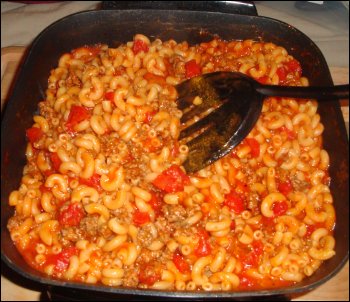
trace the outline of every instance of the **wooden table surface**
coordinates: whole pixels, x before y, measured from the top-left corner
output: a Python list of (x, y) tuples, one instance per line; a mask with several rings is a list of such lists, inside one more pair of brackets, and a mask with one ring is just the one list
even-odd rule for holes
[[(42, 293), (44, 286), (26, 279), (22, 277), (10, 269), (2, 262), (1, 269), (1, 301), (38, 301), (44, 298)], [(349, 260), (338, 274), (324, 284), (312, 291), (291, 297), (293, 301), (349, 301)], [(1, 49), (1, 109), (6, 101), (9, 88), (10, 88), (19, 63), (24, 52), (25, 48), (21, 47), (8, 47)], [(349, 81), (349, 72), (348, 68), (344, 68), (330, 67), (331, 73), (335, 84), (347, 84)], [(348, 100), (341, 100), (343, 114), (347, 129), (349, 129), (349, 104)]]

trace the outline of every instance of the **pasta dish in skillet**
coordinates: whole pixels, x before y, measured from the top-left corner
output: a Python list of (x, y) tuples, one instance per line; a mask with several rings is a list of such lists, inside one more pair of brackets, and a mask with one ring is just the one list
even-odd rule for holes
[(171, 290), (241, 291), (285, 287), (312, 275), (324, 261), (335, 255), (333, 230), (336, 223), (328, 171), (329, 157), (322, 144), (323, 127), (315, 100), (270, 97), (265, 100), (260, 118), (245, 140), (228, 155), (195, 174), (187, 174), (182, 166), (189, 148), (178, 141), (182, 112), (177, 109), (175, 85), (191, 77), (215, 71), (238, 71), (266, 84), (308, 86), (308, 79), (302, 75), (302, 66), (282, 47), (268, 42), (215, 40), (192, 46), (185, 42), (151, 40), (142, 34), (136, 34), (133, 40), (116, 48), (110, 48), (106, 45), (83, 46), (61, 56), (57, 67), (51, 70), (45, 100), (39, 103), (40, 114), (33, 116), (34, 124), (27, 131), (26, 164), (20, 186), (10, 194), (9, 203), (15, 210), (8, 223), (8, 229), (17, 248), (31, 266), (55, 278), (119, 287), (132, 287)]

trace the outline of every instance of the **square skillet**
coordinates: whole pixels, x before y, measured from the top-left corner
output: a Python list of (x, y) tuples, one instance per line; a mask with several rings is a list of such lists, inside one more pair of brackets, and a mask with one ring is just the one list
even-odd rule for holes
[(320, 103), (318, 111), (325, 128), (323, 135), (324, 139), (324, 148), (329, 152), (330, 160), (331, 191), (333, 195), (337, 221), (334, 233), (336, 241), (336, 255), (324, 263), (315, 274), (292, 287), (269, 290), (242, 292), (191, 292), (144, 290), (132, 288), (113, 288), (102, 285), (90, 285), (53, 279), (33, 269), (26, 263), (13, 244), (6, 226), (8, 219), (13, 215), (14, 209), (8, 205), (8, 197), (11, 191), (17, 189), (20, 183), (23, 168), (26, 162), (25, 153), (26, 142), (25, 129), (32, 125), (32, 116), (37, 110), (38, 102), (44, 99), (50, 70), (56, 66), (60, 55), (80, 46), (101, 43), (114, 47), (131, 40), (136, 33), (143, 33), (152, 40), (159, 38), (163, 41), (173, 39), (179, 42), (186, 40), (191, 44), (210, 41), (216, 35), (225, 40), (234, 40), (253, 39), (259, 41), (272, 42), (283, 47), (302, 64), (304, 76), (308, 77), (311, 85), (333, 85), (329, 69), (322, 54), (316, 45), (306, 36), (292, 26), (274, 19), (250, 15), (243, 15), (220, 12), (206, 12), (197, 7), (189, 11), (177, 8), (171, 11), (163, 6), (159, 9), (144, 9), (106, 10), (83, 12), (68, 16), (50, 25), (35, 39), (26, 56), (5, 111), (2, 117), (1, 134), (1, 255), (3, 261), (18, 273), (27, 278), (49, 286), (66, 288), (78, 292), (82, 290), (98, 295), (108, 294), (116, 299), (137, 299), (145, 297), (155, 300), (160, 298), (175, 299), (187, 298), (204, 300), (221, 299), (240, 299), (250, 297), (270, 299), (274, 296), (289, 295), (308, 291), (322, 284), (334, 276), (344, 265), (348, 259), (349, 225), (348, 144), (345, 126), (338, 100)]

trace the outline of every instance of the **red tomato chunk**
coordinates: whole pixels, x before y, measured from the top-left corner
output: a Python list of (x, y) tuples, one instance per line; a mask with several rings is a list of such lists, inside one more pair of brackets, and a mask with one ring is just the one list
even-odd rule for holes
[(283, 66), (282, 66), (278, 68), (276, 72), (279, 78), (279, 81), (283, 81), (282, 82), (286, 79), (287, 73), (286, 68)]
[(39, 189), (41, 192), (42, 193), (52, 193), (51, 188), (45, 187), (43, 183), (42, 185), (40, 185)]
[(67, 208), (63, 209), (58, 215), (58, 220), (61, 226), (78, 226), (81, 220), (85, 215), (85, 213), (80, 203), (75, 202), (75, 203), (70, 204)]
[(257, 267), (259, 264), (261, 256), (263, 252), (263, 248), (264, 246), (262, 242), (260, 241), (253, 241), (252, 244), (251, 251), (247, 253), (242, 254), (241, 257), (243, 265), (245, 269), (253, 267)]
[(282, 194), (286, 196), (293, 191), (293, 187), (291, 182), (289, 181), (291, 180), (288, 180), (284, 182), (280, 182), (278, 185), (278, 189)]
[(155, 216), (158, 217), (162, 212), (162, 208), (163, 204), (162, 197), (156, 194), (157, 193), (152, 193), (152, 197), (150, 201), (147, 203), (151, 206), (155, 213)]
[(144, 41), (140, 40), (135, 40), (133, 46), (133, 50), (134, 54), (136, 54), (142, 51), (146, 53), (147, 51), (148, 53), (149, 48), (147, 44)]
[(176, 249), (173, 255), (173, 261), (178, 270), (182, 273), (186, 273), (190, 272), (190, 267), (189, 265), (184, 258), (182, 254), (181, 256), (179, 249)]
[(260, 156), (260, 145), (258, 141), (256, 139), (252, 138), (246, 138), (246, 141), (249, 146), (251, 150), (251, 156), (255, 158)]
[(244, 271), (238, 275), (240, 280), (240, 282), (239, 287), (243, 289), (243, 290), (247, 290), (253, 288), (256, 283), (256, 279), (255, 279), (250, 276)]
[(91, 177), (87, 179), (81, 178), (79, 178), (79, 182), (82, 184), (86, 185), (90, 187), (94, 187), (98, 192), (102, 192), (103, 191), (101, 186), (100, 184), (100, 180), (101, 176), (98, 174), (96, 173), (91, 176)]
[(71, 108), (66, 125), (67, 128), (70, 133), (74, 133), (74, 127), (81, 122), (90, 118), (91, 115), (88, 109), (82, 106), (73, 105)]
[(185, 74), (186, 78), (191, 78), (197, 76), (201, 74), (201, 70), (200, 66), (196, 63), (196, 60), (192, 59), (194, 60), (191, 60), (186, 63), (185, 64)]
[(209, 237), (208, 233), (204, 230), (199, 230), (198, 234), (199, 238), (199, 241), (197, 246), (194, 251), (195, 255), (199, 257), (202, 257), (210, 255), (211, 251), (211, 247), (209, 241)]
[(52, 168), (56, 171), (59, 171), (60, 166), (62, 162), (61, 161), (59, 157), (56, 152), (52, 152), (54, 153), (50, 153), (50, 159), (52, 164)]
[(112, 91), (108, 91), (110, 92), (106, 92), (105, 95), (105, 99), (110, 100), (108, 101), (113, 101), (114, 99), (114, 92)]
[(150, 221), (150, 217), (148, 213), (146, 212), (142, 212), (138, 210), (136, 210), (133, 215), (133, 221), (135, 225), (140, 226)]
[(46, 265), (51, 264), (53, 264), (55, 273), (60, 273), (66, 271), (69, 265), (69, 260), (71, 256), (78, 255), (79, 251), (77, 247), (71, 246), (73, 247), (68, 247), (63, 249), (59, 254), (50, 256), (46, 262)]
[(43, 137), (44, 133), (40, 128), (34, 127), (32, 127), (26, 130), (26, 135), (28, 139), (32, 144), (39, 141), (42, 137)]
[(244, 199), (243, 199), (241, 195), (234, 191), (231, 191), (230, 193), (225, 196), (225, 199), (224, 204), (229, 207), (230, 210), (234, 211), (234, 213), (239, 214), (244, 211), (245, 207)]
[(304, 236), (307, 238), (311, 238), (310, 237), (314, 231), (320, 228), (324, 228), (325, 227), (324, 223), (321, 223), (317, 222), (317, 223), (310, 225), (306, 224), (306, 232)]
[(302, 69), (300, 64), (297, 60), (293, 59), (291, 60), (285, 64), (287, 67), (289, 71), (297, 73), (300, 77), (302, 73)]
[(159, 175), (156, 178), (153, 182), (152, 182), (154, 186), (168, 193), (172, 193), (176, 192), (183, 191), (185, 185), (186, 185), (190, 184), (190, 180), (188, 176), (184, 173), (178, 165), (173, 165)]
[(287, 212), (288, 208), (288, 205), (286, 201), (280, 201), (282, 202), (277, 202), (273, 203), (272, 208), (274, 215), (275, 216), (279, 216), (283, 215)]
[(257, 81), (262, 84), (267, 84), (267, 82), (269, 79), (269, 77), (268, 76), (264, 76), (259, 78), (258, 77)]

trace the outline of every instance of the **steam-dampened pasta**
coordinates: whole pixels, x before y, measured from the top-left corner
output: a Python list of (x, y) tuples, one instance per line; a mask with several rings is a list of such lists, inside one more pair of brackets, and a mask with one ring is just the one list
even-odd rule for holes
[(273, 288), (287, 286), (313, 274), (324, 261), (334, 256), (335, 241), (333, 235), (335, 216), (328, 175), (329, 155), (322, 145), (322, 125), (315, 100), (270, 97), (265, 100), (260, 118), (245, 140), (227, 156), (195, 174), (188, 175), (182, 166), (188, 154), (188, 147), (178, 141), (182, 112), (177, 109), (175, 85), (190, 77), (216, 71), (239, 71), (267, 84), (308, 86), (308, 79), (302, 76), (301, 64), (282, 47), (271, 43), (251, 41), (223, 41), (218, 39), (192, 46), (185, 42), (151, 40), (142, 34), (137, 34), (132, 41), (112, 49), (106, 45), (84, 46), (62, 55), (49, 77), (46, 99), (39, 104), (40, 115), (34, 115), (34, 125), (25, 131), (28, 141), (26, 152), (27, 161), (20, 186), (9, 195), (9, 203), (15, 210), (8, 223), (8, 229), (17, 248), (31, 266), (55, 278), (105, 285), (170, 290), (244, 290)]

